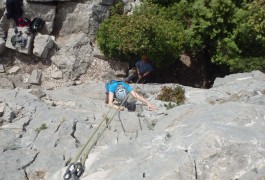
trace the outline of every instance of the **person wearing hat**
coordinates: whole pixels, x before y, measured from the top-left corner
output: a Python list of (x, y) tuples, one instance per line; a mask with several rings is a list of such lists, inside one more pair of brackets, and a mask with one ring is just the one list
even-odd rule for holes
[(109, 107), (121, 110), (122, 111), (124, 110), (124, 106), (120, 106), (120, 108), (117, 104), (116, 106), (113, 102), (115, 98), (119, 103), (124, 103), (128, 97), (128, 94), (130, 94), (135, 98), (138, 100), (139, 100), (148, 106), (148, 110), (155, 110), (156, 108), (156, 106), (143, 97), (133, 90), (133, 88), (128, 84), (123, 81), (118, 81), (112, 80), (105, 85), (106, 91), (106, 99), (105, 103), (108, 104)]

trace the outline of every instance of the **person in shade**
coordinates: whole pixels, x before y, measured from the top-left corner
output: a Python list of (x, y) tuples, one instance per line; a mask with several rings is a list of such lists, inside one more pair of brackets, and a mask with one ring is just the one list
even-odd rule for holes
[(124, 80), (129, 83), (132, 82), (136, 82), (138, 78), (139, 82), (142, 82), (147, 83), (151, 81), (153, 72), (153, 67), (149, 61), (148, 56), (144, 55), (142, 55), (141, 60), (137, 61), (135, 65), (135, 71)]
[(23, 0), (6, 0), (6, 16), (8, 19), (12, 18), (16, 23), (18, 26), (18, 17), (19, 19), (22, 15), (23, 13), (22, 5), (23, 7)]
[(136, 99), (142, 102), (148, 106), (148, 110), (153, 110), (157, 109), (157, 107), (146, 99), (133, 90), (133, 89), (130, 85), (123, 81), (119, 81), (113, 80), (105, 84), (106, 92), (106, 98), (105, 103), (108, 104), (109, 107), (117, 109), (123, 111), (125, 107), (124, 105), (120, 106), (120, 109), (118, 105), (116, 105), (113, 103), (114, 99), (118, 101), (121, 105), (122, 102), (125, 102), (122, 104), (126, 104), (126, 101), (128, 97), (128, 94), (130, 94)]

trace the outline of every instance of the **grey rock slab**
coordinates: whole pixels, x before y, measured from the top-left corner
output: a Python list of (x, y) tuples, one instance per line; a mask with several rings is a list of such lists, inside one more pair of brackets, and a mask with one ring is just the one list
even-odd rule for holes
[[(20, 28), (22, 27), (17, 27), (18, 32), (21, 32), (21, 35), (16, 34), (14, 28), (9, 28), (8, 33), (6, 44), (6, 47), (17, 51), (21, 53), (30, 54), (31, 54), (32, 50), (33, 38), (33, 34), (29, 33), (29, 32), (27, 27)], [(13, 45), (11, 41), (11, 39), (15, 36), (17, 37), (15, 38), (17, 42)], [(25, 45), (22, 46), (20, 42), (23, 40), (18, 40), (22, 38), (25, 39)]]
[[(110, 148), (99, 147), (96, 151), (93, 152), (86, 162), (86, 166), (89, 170), (84, 173), (83, 179), (92, 179), (96, 177), (99, 179), (140, 179), (144, 178), (153, 179), (193, 179), (194, 171), (193, 161), (183, 150), (168, 151), (172, 145), (163, 138), (163, 136), (153, 134), (153, 136), (142, 136), (134, 140), (125, 143), (120, 143)], [(175, 164), (175, 169), (171, 169), (172, 164)]]
[(16, 74), (20, 69), (20, 67), (18, 66), (14, 66), (12, 67), (8, 70), (8, 74)]
[(0, 73), (5, 73), (5, 69), (3, 64), (0, 64)]
[(52, 57), (52, 61), (65, 75), (66, 76), (73, 80), (77, 79), (81, 74), (85, 74), (88, 68), (92, 61), (92, 48), (89, 42), (91, 42), (90, 41), (86, 34), (82, 33), (78, 33), (80, 34), (74, 34), (70, 36), (64, 46), (60, 49), (56, 55)]
[(37, 152), (33, 150), (22, 150), (21, 148), (16, 150), (11, 150), (4, 152), (3, 151), (0, 155), (0, 165), (3, 167), (5, 167), (5, 170), (1, 171), (1, 178), (6, 179), (11, 179), (18, 180), (26, 178), (25, 176), (24, 169), (23, 171), (22, 167), (28, 167), (25, 165), (30, 164), (30, 162), (35, 159), (33, 158), (36, 156)]
[(45, 22), (45, 24), (43, 28), (40, 32), (40, 33), (45, 34), (50, 34), (53, 30), (55, 17), (56, 11), (56, 5), (51, 4), (47, 3), (35, 3), (24, 1), (24, 12), (23, 16), (28, 18), (32, 20), (36, 17), (38, 17), (42, 18)]
[(223, 78), (216, 78), (215, 83), (214, 81), (213, 87), (216, 87), (224, 85), (225, 86), (238, 85), (238, 87), (245, 86), (245, 83), (250, 83), (257, 80), (258, 81), (265, 81), (265, 76), (262, 72), (258, 71), (251, 71), (253, 72), (246, 73), (242, 73), (234, 74), (227, 76), (226, 76)]
[[(261, 87), (263, 82), (262, 74), (252, 72), (254, 78), (248, 81), (246, 86), (238, 84), (229, 85), (229, 82), (208, 90), (202, 90), (185, 87), (186, 93), (192, 92), (185, 104), (168, 110), (161, 106), (165, 103), (154, 99), (162, 86), (158, 84), (151, 84), (139, 85), (150, 101), (158, 105), (159, 110), (153, 111), (147, 111), (146, 106), (134, 112), (123, 111), (120, 115), (124, 127), (132, 131), (124, 132), (117, 114), (91, 151), (86, 162), (86, 169), (82, 179), (200, 179), (256, 179), (264, 175), (265, 148), (264, 119), (265, 113), (263, 101), (264, 95)], [(87, 139), (99, 124), (109, 109), (104, 103), (105, 95), (104, 82), (96, 82), (53, 90), (44, 90), (46, 96), (40, 99), (26, 89), (0, 90), (0, 101), (7, 103), (9, 107), (15, 111), (19, 110), (18, 117), (10, 124), (2, 126), (0, 130), (0, 135), (4, 137), (10, 137), (1, 142), (8, 150), (0, 154), (0, 165), (10, 168), (2, 174), (4, 179), (8, 179), (12, 171), (12, 179), (24, 179), (19, 175), (25, 175), (21, 168), (25, 170), (29, 179), (61, 179), (65, 171), (65, 164), (80, 151)], [(229, 98), (221, 103), (208, 103), (209, 99), (214, 100), (220, 98)], [(139, 130), (138, 112), (141, 121), (143, 130)], [(233, 94), (240, 95), (239, 99), (229, 99)], [(109, 117), (114, 116), (115, 109), (110, 109)], [(40, 129), (44, 123), (47, 128)]]
[(15, 87), (13, 83), (13, 82), (6, 78), (0, 78), (0, 89), (14, 89)]
[(45, 96), (46, 94), (40, 89), (31, 89), (30, 93), (38, 97), (39, 98), (41, 98)]
[(42, 71), (40, 69), (36, 69), (34, 70), (33, 70), (31, 75), (29, 79), (29, 83), (31, 84), (35, 84), (39, 85), (40, 84)]
[(51, 72), (51, 77), (54, 79), (62, 79), (63, 78), (63, 74), (62, 71), (58, 70), (54, 71)]
[(16, 141), (16, 137), (15, 133), (10, 130), (4, 129), (1, 128), (0, 130), (0, 134), (2, 139), (0, 143), (0, 151), (3, 152), (10, 150), (14, 150), (19, 148), (15, 142)]
[(53, 36), (47, 35), (43, 35), (39, 33), (35, 36), (34, 43), (33, 54), (38, 57), (43, 58), (47, 58), (47, 56), (49, 52), (52, 48), (54, 44), (55, 37)]
[(58, 12), (57, 10), (54, 26), (54, 31), (61, 36), (64, 36), (82, 32), (86, 34), (89, 32), (89, 26), (88, 22), (90, 18), (92, 13), (91, 9), (92, 3), (91, 1), (88, 1), (84, 3), (75, 2), (59, 3), (58, 6)]
[(3, 120), (8, 123), (12, 123), (12, 122), (16, 117), (16, 116), (13, 110), (6, 104), (4, 109), (4, 113), (2, 117)]

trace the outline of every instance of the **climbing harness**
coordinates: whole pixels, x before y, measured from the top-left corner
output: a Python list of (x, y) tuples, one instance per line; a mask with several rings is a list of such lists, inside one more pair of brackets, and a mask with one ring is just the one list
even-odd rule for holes
[[(85, 162), (91, 150), (97, 142), (116, 115), (119, 111), (120, 113), (120, 108), (126, 101), (129, 95), (128, 93), (127, 96), (121, 103), (118, 107), (118, 108), (110, 119), (108, 119), (108, 115), (112, 109), (110, 108), (108, 112), (105, 115), (97, 127), (89, 137), (84, 145), (77, 154), (72, 160), (70, 164), (68, 166), (65, 173), (64, 174), (64, 180), (79, 180), (83, 173), (85, 168), (84, 169)], [(88, 146), (92, 139), (98, 131), (104, 121), (106, 121), (106, 124), (101, 132), (99, 132), (94, 142)], [(140, 77), (136, 83), (137, 86), (138, 82), (141, 79)], [(122, 123), (122, 127), (125, 133), (125, 130), (123, 125)], [(84, 152), (83, 156), (80, 158), (81, 154)], [(78, 162), (78, 161), (79, 157), (80, 159), (80, 162)], [(84, 153), (85, 148), (86, 150)]]

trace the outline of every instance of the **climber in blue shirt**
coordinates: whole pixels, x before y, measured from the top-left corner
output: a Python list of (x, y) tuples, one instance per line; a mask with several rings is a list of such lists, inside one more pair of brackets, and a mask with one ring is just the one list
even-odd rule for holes
[[(113, 103), (114, 99), (116, 99), (119, 103), (126, 102), (127, 98), (128, 98), (128, 94), (131, 94), (133, 97), (147, 105), (149, 110), (155, 110), (156, 108), (156, 106), (134, 91), (132, 87), (128, 84), (123, 81), (119, 81), (113, 80), (111, 81), (106, 83), (105, 87), (106, 91), (106, 98), (105, 103), (106, 103), (112, 108), (118, 109), (119, 107)], [(120, 108), (119, 110), (123, 111), (124, 110), (124, 106), (120, 106)]]

